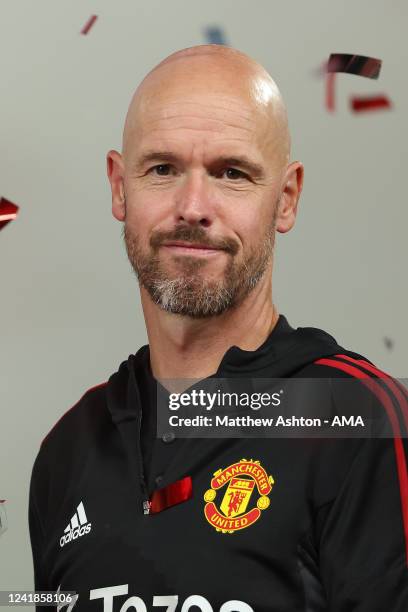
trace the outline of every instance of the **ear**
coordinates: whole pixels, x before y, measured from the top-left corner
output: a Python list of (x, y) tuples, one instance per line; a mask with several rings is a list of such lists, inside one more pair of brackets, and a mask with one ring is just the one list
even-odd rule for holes
[(107, 174), (111, 186), (112, 198), (112, 215), (119, 221), (124, 221), (126, 212), (125, 203), (124, 184), (124, 164), (121, 154), (111, 149), (107, 154)]
[(282, 233), (286, 233), (293, 227), (296, 218), (298, 201), (303, 187), (304, 170), (303, 163), (296, 161), (288, 165), (283, 181), (283, 185), (280, 199), (278, 203), (279, 208), (277, 213), (276, 222), (276, 231)]

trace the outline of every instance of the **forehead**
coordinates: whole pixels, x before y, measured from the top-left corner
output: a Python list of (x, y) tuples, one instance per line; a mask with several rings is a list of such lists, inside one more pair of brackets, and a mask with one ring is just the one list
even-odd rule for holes
[(148, 149), (157, 148), (171, 149), (175, 148), (181, 153), (195, 151), (199, 154), (225, 153), (230, 155), (244, 153), (260, 161), (268, 156), (271, 148), (271, 126), (266, 117), (241, 98), (221, 92), (219, 94), (212, 92), (193, 93), (181, 95), (162, 91), (158, 96), (146, 98), (135, 116), (135, 122), (129, 144), (132, 157), (137, 157)]
[(230, 96), (205, 93), (198, 95), (160, 96), (145, 105), (135, 122), (136, 132), (140, 138), (147, 137), (156, 137), (160, 135), (177, 138), (178, 134), (185, 138), (188, 132), (192, 138), (196, 135), (210, 136), (214, 139), (221, 138), (233, 138), (253, 141), (259, 131), (260, 119), (244, 104)]

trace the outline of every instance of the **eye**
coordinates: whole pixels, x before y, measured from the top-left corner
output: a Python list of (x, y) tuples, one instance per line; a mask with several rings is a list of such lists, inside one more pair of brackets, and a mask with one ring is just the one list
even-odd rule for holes
[(228, 168), (223, 172), (227, 173), (227, 177), (230, 179), (234, 180), (242, 178), (247, 178), (247, 175), (243, 172), (235, 168)]
[(170, 164), (162, 164), (154, 166), (153, 167), (149, 169), (149, 172), (155, 171), (156, 175), (161, 176), (168, 176), (169, 174), (170, 168)]

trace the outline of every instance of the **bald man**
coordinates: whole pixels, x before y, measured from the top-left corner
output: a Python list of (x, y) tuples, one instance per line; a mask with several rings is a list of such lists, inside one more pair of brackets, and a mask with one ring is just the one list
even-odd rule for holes
[[(149, 343), (123, 361), (109, 380), (89, 389), (44, 437), (33, 467), (30, 486), (29, 521), (36, 591), (76, 592), (66, 609), (111, 612), (154, 609), (236, 612), (264, 611), (401, 612), (408, 610), (408, 483), (406, 462), (408, 417), (406, 388), (363, 356), (340, 346), (330, 334), (316, 327), (292, 327), (273, 302), (272, 275), (276, 231), (286, 234), (294, 225), (303, 182), (303, 164), (290, 160), (290, 138), (285, 107), (278, 87), (264, 68), (240, 51), (217, 45), (202, 45), (173, 53), (147, 74), (131, 100), (124, 127), (122, 153), (112, 150), (107, 153), (107, 170), (111, 188), (113, 217), (122, 223), (127, 255), (138, 280)], [(332, 437), (327, 429), (319, 434), (319, 418), (309, 419), (310, 410), (302, 391), (300, 404), (291, 390), (308, 381), (314, 415), (347, 420), (348, 432)], [(249, 413), (222, 411), (220, 390), (228, 388), (251, 403)], [(293, 420), (315, 426), (315, 436), (296, 428)], [(274, 420), (282, 419), (281, 433), (270, 434)]]

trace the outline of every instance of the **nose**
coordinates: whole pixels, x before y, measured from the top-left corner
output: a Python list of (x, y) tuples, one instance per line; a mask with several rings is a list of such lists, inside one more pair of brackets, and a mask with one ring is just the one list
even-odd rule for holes
[(177, 224), (184, 223), (191, 225), (199, 225), (203, 227), (208, 227), (213, 223), (215, 211), (212, 204), (211, 189), (206, 173), (202, 173), (198, 170), (193, 170), (186, 174), (175, 195), (175, 215)]

